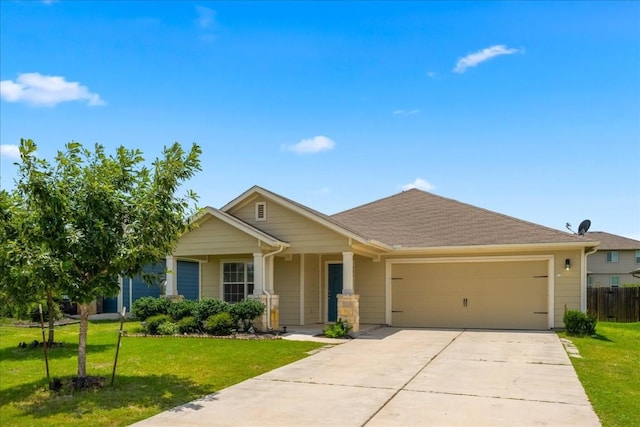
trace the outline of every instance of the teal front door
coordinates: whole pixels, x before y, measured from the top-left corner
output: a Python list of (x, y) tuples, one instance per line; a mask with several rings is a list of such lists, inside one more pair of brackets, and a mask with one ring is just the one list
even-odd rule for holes
[(328, 322), (335, 322), (337, 319), (337, 295), (342, 292), (343, 284), (343, 264), (328, 264)]

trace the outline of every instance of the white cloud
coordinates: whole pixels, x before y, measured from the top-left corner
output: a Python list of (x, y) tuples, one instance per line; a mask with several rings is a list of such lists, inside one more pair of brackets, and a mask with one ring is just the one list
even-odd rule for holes
[(395, 115), (414, 115), (420, 113), (420, 110), (418, 109), (415, 109), (411, 110), (394, 110), (393, 113)]
[(495, 45), (470, 54), (458, 60), (454, 69), (453, 72), (460, 73), (464, 73), (467, 68), (474, 67), (483, 62), (497, 56), (514, 54), (519, 52), (520, 50), (513, 48), (508, 48), (504, 45)]
[(437, 73), (433, 71), (429, 71), (428, 73), (427, 71), (427, 76), (431, 78), (435, 78), (437, 75)]
[(64, 102), (86, 100), (89, 106), (96, 106), (105, 105), (105, 103), (98, 94), (90, 92), (86, 86), (81, 85), (77, 82), (67, 82), (64, 77), (56, 76), (46, 76), (39, 73), (24, 73), (19, 75), (15, 82), (11, 80), (4, 80), (0, 81), (0, 97), (9, 102), (24, 102), (36, 106), (54, 106), (60, 103)]
[(205, 29), (209, 28), (215, 24), (215, 18), (216, 12), (212, 9), (205, 7), (200, 6), (196, 6), (196, 10), (198, 14), (197, 22), (199, 27)]
[(20, 158), (19, 145), (1, 144), (0, 147), (0, 156), (2, 157), (18, 159)]
[(425, 191), (431, 191), (435, 189), (435, 186), (425, 180), (420, 178), (416, 178), (413, 182), (408, 184), (402, 185), (402, 191), (406, 191), (410, 189), (419, 189)]
[(326, 187), (315, 191), (314, 192), (315, 195), (327, 195), (330, 193), (330, 189)]
[(292, 151), (298, 154), (307, 154), (316, 153), (333, 149), (335, 145), (334, 141), (324, 136), (318, 136), (308, 139), (304, 139), (296, 144), (292, 145), (282, 145), (281, 149)]

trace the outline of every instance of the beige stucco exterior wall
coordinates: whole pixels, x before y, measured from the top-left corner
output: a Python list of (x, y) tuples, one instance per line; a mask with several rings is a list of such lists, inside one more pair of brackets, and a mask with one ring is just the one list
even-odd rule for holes
[(601, 286), (607, 288), (610, 284), (610, 278), (613, 276), (618, 276), (620, 280), (620, 285), (627, 284), (640, 283), (640, 279), (634, 277), (629, 273), (634, 269), (640, 267), (640, 264), (635, 264), (635, 250), (618, 250), (618, 263), (610, 263), (606, 261), (607, 254), (608, 250), (602, 250), (589, 255), (587, 259), (587, 269), (592, 277), (591, 281), (591, 285), (595, 287)]
[[(285, 252), (289, 254), (341, 252), (350, 250), (347, 238), (333, 231), (322, 225), (284, 207), (272, 201), (260, 197), (254, 199), (242, 206), (230, 211), (231, 214), (291, 245)], [(255, 204), (259, 202), (266, 202), (266, 221), (255, 221)]]
[(260, 250), (258, 239), (254, 238), (214, 217), (210, 217), (196, 228), (181, 237), (179, 242), (173, 255), (177, 257), (183, 256), (204, 255), (212, 255), (234, 253), (252, 253)]
[(300, 325), (300, 259), (299, 255), (294, 255), (291, 260), (287, 260), (281, 257), (275, 257), (274, 262), (274, 288), (275, 292), (279, 297), (280, 324), (285, 325)]

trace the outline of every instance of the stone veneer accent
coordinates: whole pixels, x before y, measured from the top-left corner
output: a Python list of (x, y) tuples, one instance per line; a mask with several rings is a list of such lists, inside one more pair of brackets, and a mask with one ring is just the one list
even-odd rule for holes
[[(266, 308), (264, 313), (259, 318), (255, 319), (254, 324), (254, 328), (259, 331), (264, 332), (268, 332), (267, 327), (268, 324), (267, 319), (268, 315), (270, 320), (271, 325), (271, 329), (275, 331), (279, 329), (279, 295), (273, 295), (270, 297), (271, 303), (271, 307), (270, 312)], [(249, 295), (248, 298), (250, 300), (258, 300), (267, 307), (267, 301), (268, 297), (265, 295)]]
[(346, 322), (351, 328), (350, 332), (355, 333), (359, 332), (359, 325), (360, 321), (359, 312), (359, 295), (349, 295), (337, 294), (338, 308), (338, 317)]

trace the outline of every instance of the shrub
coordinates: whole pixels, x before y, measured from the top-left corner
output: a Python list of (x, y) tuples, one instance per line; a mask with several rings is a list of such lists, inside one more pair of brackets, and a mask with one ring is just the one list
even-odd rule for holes
[[(33, 303), (29, 305), (29, 320), (32, 322), (40, 322), (40, 319), (39, 303)], [(63, 315), (58, 303), (54, 301), (53, 307), (54, 311), (54, 320), (62, 319)], [(47, 305), (46, 301), (42, 301), (40, 304), (42, 304), (44, 322), (48, 322), (49, 318), (49, 314)]]
[(171, 322), (171, 318), (165, 314), (157, 314), (159, 315), (152, 316), (146, 319), (144, 326), (147, 333), (152, 335), (156, 335), (160, 334), (159, 327), (164, 323)]
[(157, 329), (158, 334), (163, 335), (175, 335), (179, 333), (179, 327), (176, 323), (169, 321), (167, 321), (160, 324)]
[(594, 316), (586, 314), (580, 311), (570, 310), (565, 310), (564, 317), (564, 322), (567, 335), (575, 336), (594, 335), (596, 332), (596, 328), (597, 318)]
[(187, 316), (189, 317), (184, 317), (177, 322), (178, 330), (179, 328), (179, 333), (184, 334), (189, 334), (196, 333), (200, 332), (200, 325), (198, 321), (192, 316)]
[(221, 300), (213, 299), (204, 299), (196, 302), (196, 303), (193, 315), (199, 323), (203, 324), (212, 316), (219, 313), (223, 312), (227, 312), (229, 309), (229, 304)]
[(220, 336), (225, 335), (229, 335), (234, 327), (234, 323), (231, 315), (227, 312), (220, 312), (209, 317), (205, 324), (205, 331), (212, 335)]
[(144, 321), (153, 316), (162, 314), (167, 315), (168, 313), (169, 307), (172, 303), (169, 299), (165, 298), (147, 297), (143, 297), (136, 300), (131, 307), (131, 314), (136, 318), (142, 321)]
[(236, 303), (230, 306), (229, 311), (235, 324), (240, 326), (242, 330), (247, 331), (252, 327), (253, 321), (255, 318), (263, 314), (265, 309), (265, 305), (259, 301), (255, 300), (249, 300)]
[(336, 323), (327, 327), (324, 331), (325, 336), (332, 338), (342, 338), (346, 336), (351, 328), (347, 323), (347, 322), (339, 318)]
[(194, 316), (195, 309), (197, 305), (197, 301), (189, 300), (179, 300), (171, 303), (168, 307), (168, 313), (174, 321), (178, 321), (184, 318)]

